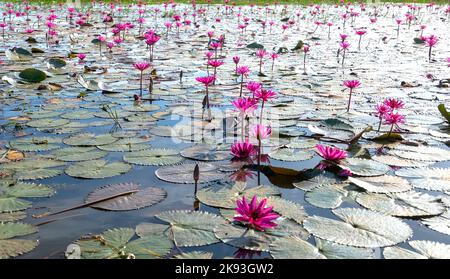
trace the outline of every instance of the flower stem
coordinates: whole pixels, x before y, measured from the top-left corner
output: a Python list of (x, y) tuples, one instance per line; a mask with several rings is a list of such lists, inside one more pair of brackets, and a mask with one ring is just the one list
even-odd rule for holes
[(264, 101), (262, 101), (261, 109), (260, 114), (260, 125), (262, 125), (262, 120), (264, 105)]
[(348, 101), (347, 112), (349, 112), (351, 100), (352, 94), (352, 88), (350, 88), (349, 98)]
[(140, 97), (142, 97), (142, 93), (144, 92), (142, 92), (143, 86), (143, 71), (141, 71), (140, 78)]
[(242, 75), (241, 77), (241, 81), (240, 84), (241, 82), (240, 87), (240, 93), (239, 97), (242, 97), (243, 87), (243, 83), (244, 75)]

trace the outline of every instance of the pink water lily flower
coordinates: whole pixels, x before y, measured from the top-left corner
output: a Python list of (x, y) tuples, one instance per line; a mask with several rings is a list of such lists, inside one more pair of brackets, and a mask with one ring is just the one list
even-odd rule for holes
[(261, 83), (253, 81), (251, 81), (247, 83), (246, 86), (247, 89), (254, 94), (254, 93), (262, 87)]
[(224, 64), (225, 63), (221, 60), (210, 60), (209, 59), (208, 64), (214, 68), (217, 68)]
[(389, 98), (384, 100), (383, 104), (391, 108), (391, 110), (401, 109), (404, 108), (404, 104), (405, 105), (403, 101), (393, 98)]
[[(390, 106), (385, 104), (385, 103), (380, 103), (375, 106), (376, 111), (375, 115), (379, 118), (379, 122), (378, 131), (380, 131), (381, 125), (383, 119), (386, 114), (391, 112), (393, 110)], [(386, 102), (386, 100), (384, 101)]]
[(357, 80), (345, 80), (343, 84), (344, 86), (350, 89), (349, 97), (348, 101), (347, 112), (349, 112), (351, 101), (352, 94), (354, 89), (360, 86), (362, 84)]
[(135, 68), (140, 71), (143, 71), (149, 68), (150, 67), (150, 63), (146, 62), (138, 62), (133, 65), (134, 67)]
[(215, 80), (215, 76), (213, 75), (209, 75), (211, 76), (198, 77), (194, 78), (197, 79), (195, 80), (205, 85), (206, 87), (213, 83)]
[(318, 155), (325, 159), (325, 160), (334, 161), (338, 161), (347, 158), (348, 155), (347, 152), (340, 149), (336, 147), (326, 146), (317, 143), (316, 147)]
[(83, 61), (86, 57), (87, 55), (83, 53), (81, 53), (76, 56), (78, 57), (80, 61)]
[(237, 74), (241, 75), (246, 76), (250, 73), (250, 70), (248, 66), (241, 66), (237, 68)]
[(425, 42), (429, 48), (429, 61), (431, 61), (432, 48), (437, 44), (439, 40), (437, 36), (433, 35), (428, 36), (430, 37), (425, 37)]
[(386, 124), (390, 124), (391, 126), (388, 136), (390, 136), (393, 130), (394, 126), (398, 126), (398, 124), (402, 124), (405, 123), (405, 116), (397, 112), (391, 112), (384, 115), (384, 119)]
[(147, 62), (138, 62), (133, 65), (135, 69), (136, 69), (140, 71), (140, 97), (142, 97), (143, 81), (143, 72), (151, 66), (151, 64)]
[(266, 102), (271, 99), (275, 97), (276, 97), (277, 93), (271, 89), (266, 90), (261, 88), (259, 90), (255, 91), (255, 98), (256, 98), (263, 101), (264, 102)]
[(405, 123), (405, 117), (401, 114), (397, 112), (391, 112), (384, 115), (384, 119), (387, 125), (388, 124), (392, 125), (396, 125), (400, 124)]
[(246, 225), (250, 228), (262, 231), (276, 227), (278, 225), (273, 221), (280, 217), (279, 215), (273, 212), (273, 207), (266, 207), (267, 201), (266, 197), (259, 202), (259, 204), (255, 194), (249, 205), (245, 196), (242, 197), (242, 200), (236, 200), (237, 207), (235, 209), (238, 215), (234, 217), (234, 221), (240, 222)]
[(242, 115), (247, 115), (253, 112), (257, 107), (257, 100), (253, 98), (247, 97), (249, 98), (239, 98), (231, 102), (234, 106), (240, 113)]
[(250, 143), (249, 143), (247, 139), (244, 143), (244, 141), (239, 141), (233, 144), (231, 148), (231, 154), (236, 158), (241, 159), (245, 159), (255, 155), (256, 153), (256, 149), (254, 145)]
[(344, 81), (343, 85), (348, 88), (351, 89), (353, 89), (358, 87), (362, 84), (357, 80), (347, 80), (345, 81)]

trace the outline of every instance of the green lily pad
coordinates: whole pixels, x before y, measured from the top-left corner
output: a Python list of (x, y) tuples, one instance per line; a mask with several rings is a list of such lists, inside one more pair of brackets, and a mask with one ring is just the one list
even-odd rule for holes
[(357, 178), (353, 177), (349, 177), (348, 181), (364, 189), (369, 192), (378, 193), (393, 193), (404, 192), (408, 191), (412, 189), (412, 187), (409, 182), (405, 179), (400, 177), (388, 175), (381, 175), (383, 176), (371, 177)]
[(348, 195), (348, 191), (344, 189), (343, 184), (329, 184), (327, 185), (319, 186), (305, 193), (305, 200), (311, 204), (317, 207), (324, 208), (336, 208), (340, 206), (344, 199)]
[(123, 156), (123, 161), (133, 164), (149, 166), (158, 166), (173, 165), (178, 164), (184, 159), (178, 155), (180, 153), (176, 150), (170, 149), (145, 149), (147, 150), (137, 151), (131, 152)]
[[(173, 183), (178, 183), (183, 184), (194, 183), (193, 173), (196, 163), (184, 163), (184, 164), (173, 166), (167, 166), (159, 168), (155, 171), (155, 175), (161, 180)], [(225, 177), (225, 173), (219, 171), (219, 167), (215, 165), (207, 163), (199, 163), (200, 175), (198, 183), (203, 183), (212, 181), (219, 180)]]
[(128, 258), (145, 259), (149, 259), (162, 258), (169, 253), (172, 247), (172, 243), (165, 236), (159, 235), (152, 235), (134, 240), (130, 241), (134, 234), (134, 230), (130, 228), (115, 228), (104, 232), (103, 234), (94, 237), (79, 239), (75, 244), (79, 245), (81, 252), (81, 258), (86, 259), (124, 259)]
[(12, 238), (19, 236), (29, 235), (38, 231), (37, 227), (33, 226), (29, 224), (21, 223), (0, 223), (0, 240), (2, 240)]
[(350, 169), (353, 174), (359, 176), (380, 176), (387, 173), (391, 169), (386, 165), (373, 160), (364, 159), (358, 158), (348, 158), (341, 162), (342, 166)]
[(207, 245), (219, 242), (219, 241), (215, 236), (213, 230), (221, 224), (225, 223), (225, 220), (219, 216), (205, 212), (193, 211), (166, 211), (156, 215), (156, 217), (170, 224), (171, 235), (173, 236), (173, 240), (176, 245), (180, 247), (195, 246), (200, 246)]
[(66, 168), (65, 173), (70, 176), (80, 178), (93, 179), (97, 179), (111, 177), (119, 175), (127, 172), (131, 170), (131, 165), (121, 162), (115, 162), (109, 163), (104, 160), (91, 160), (77, 163)]
[(181, 156), (191, 159), (202, 161), (218, 161), (222, 160), (231, 159), (232, 156), (231, 156), (229, 151), (220, 150), (219, 151), (217, 146), (215, 146), (204, 144), (199, 144), (201, 145), (196, 145), (185, 149), (180, 152)]
[(333, 209), (333, 213), (344, 221), (339, 221), (327, 218), (316, 216), (309, 217), (303, 223), (306, 230), (315, 236), (326, 240), (335, 242), (339, 244), (361, 247), (371, 248), (395, 245), (406, 240), (412, 235), (412, 231), (410, 227), (399, 219), (379, 213), (368, 210), (352, 208)]
[(363, 206), (369, 209), (389, 215), (405, 217), (416, 217), (433, 216), (442, 214), (445, 210), (444, 206), (437, 197), (434, 197), (424, 193), (410, 191), (403, 193), (388, 194), (362, 193), (358, 195), (356, 201)]
[(109, 153), (104, 151), (98, 150), (94, 147), (67, 147), (69, 148), (59, 149), (52, 153), (52, 155), (54, 155), (57, 160), (68, 162), (86, 161), (99, 159), (107, 155)]
[(0, 240), (0, 259), (7, 259), (13, 257), (19, 256), (29, 252), (36, 248), (38, 244), (38, 240), (33, 240), (13, 239), (2, 239), (4, 240)]
[(81, 134), (77, 134), (64, 139), (63, 140), (64, 143), (68, 145), (77, 146), (97, 146), (109, 144), (110, 144), (119, 140), (118, 139), (114, 137), (113, 137), (109, 134), (94, 135), (94, 134), (87, 133), (83, 133)]
[[(11, 222), (24, 219), (26, 218), (26, 213), (23, 211), (16, 211), (14, 212), (0, 213), (0, 222)], [(1, 204), (0, 207), (0, 212), (2, 211), (1, 208)], [(1, 201), (1, 197), (0, 199)]]
[(37, 128), (53, 128), (60, 127), (66, 125), (71, 122), (69, 120), (65, 119), (41, 118), (43, 119), (32, 120), (28, 122), (27, 123), (26, 125), (30, 127)]
[(47, 76), (43, 71), (33, 68), (27, 68), (19, 73), (19, 77), (28, 82), (33, 83), (38, 83), (45, 80), (47, 77)]
[(61, 143), (61, 139), (57, 138), (49, 137), (29, 137), (25, 138), (21, 138), (9, 141), (9, 146), (14, 149), (22, 151), (30, 152), (47, 151), (59, 148), (59, 144)]
[(296, 151), (292, 149), (286, 148), (281, 148), (276, 150), (269, 153), (269, 157), (276, 160), (285, 161), (293, 161), (291, 162), (299, 161), (308, 160), (314, 157), (313, 156), (312, 154), (306, 151)]
[[(246, 184), (241, 182), (237, 182), (234, 184), (220, 182), (216, 185), (209, 186), (198, 190), (197, 197), (201, 202), (207, 205), (215, 207), (223, 208), (227, 208), (231, 209), (236, 207), (236, 200), (240, 199), (244, 196), (251, 198), (256, 195), (259, 198), (274, 196), (280, 195), (280, 193), (276, 188), (269, 186), (265, 186), (263, 185), (251, 188), (246, 188)], [(200, 177), (201, 175), (201, 169), (200, 171)]]
[(200, 251), (191, 251), (193, 252), (188, 252), (179, 254), (174, 256), (174, 258), (179, 259), (185, 260), (192, 259), (212, 259), (213, 255), (213, 253), (212, 252)]
[(320, 253), (316, 247), (309, 243), (301, 239), (294, 237), (283, 237), (275, 240), (270, 246), (270, 253), (274, 259), (326, 259), (326, 257)]
[(107, 151), (120, 152), (128, 152), (139, 151), (147, 149), (151, 147), (151, 145), (147, 143), (152, 139), (150, 138), (142, 138), (137, 137), (133, 138), (122, 138), (112, 143), (98, 146), (99, 149)]

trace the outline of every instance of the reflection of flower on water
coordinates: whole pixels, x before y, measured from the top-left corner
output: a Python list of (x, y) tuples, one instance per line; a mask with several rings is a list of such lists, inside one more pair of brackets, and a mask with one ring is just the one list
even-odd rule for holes
[(259, 251), (248, 250), (240, 248), (233, 253), (234, 258), (237, 259), (253, 259), (254, 256), (258, 256), (257, 257), (261, 256), (261, 252)]
[(248, 178), (249, 179), (253, 179), (255, 177), (255, 173), (251, 171), (244, 169), (240, 169), (230, 175), (229, 177), (234, 181), (239, 182), (246, 182)]

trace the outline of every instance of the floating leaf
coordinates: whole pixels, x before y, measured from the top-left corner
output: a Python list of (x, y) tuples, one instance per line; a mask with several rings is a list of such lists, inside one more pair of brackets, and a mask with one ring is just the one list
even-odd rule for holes
[(399, 157), (406, 159), (422, 161), (428, 161), (433, 162), (450, 160), (450, 151), (441, 148), (429, 146), (422, 146), (416, 147), (404, 146), (400, 148), (400, 146), (396, 149), (389, 152)]
[(219, 241), (215, 236), (213, 231), (216, 227), (225, 222), (222, 218), (216, 215), (205, 212), (193, 211), (167, 211), (156, 215), (156, 217), (169, 223), (170, 225), (171, 234), (176, 245), (180, 247), (193, 246), (200, 246), (207, 245), (219, 242)]
[(34, 83), (38, 83), (46, 79), (47, 75), (42, 71), (34, 68), (27, 68), (19, 73), (19, 77), (28, 82)]
[(309, 234), (297, 223), (288, 219), (279, 218), (275, 221), (279, 225), (272, 229), (268, 229), (264, 232), (246, 228), (246, 227), (230, 224), (224, 224), (220, 225), (214, 230), (216, 237), (226, 244), (244, 249), (258, 251), (269, 251), (269, 245), (279, 238), (293, 236), (305, 240), (307, 239)]
[[(89, 194), (84, 203), (90, 203), (110, 197), (118, 196), (117, 197), (93, 204), (91, 207), (100, 209), (116, 211), (133, 210), (151, 206), (164, 200), (167, 194), (163, 189), (155, 187), (148, 187), (139, 189), (138, 186), (132, 183), (123, 183), (119, 184), (108, 185), (97, 189)], [(138, 190), (137, 192), (127, 195), (117, 196), (121, 193), (127, 192), (134, 190)]]
[(64, 139), (63, 142), (68, 145), (77, 146), (97, 146), (109, 144), (110, 144), (119, 140), (109, 134), (96, 135), (88, 133), (83, 133), (81, 134), (74, 135)]
[(333, 129), (348, 130), (353, 130), (353, 126), (352, 126), (345, 122), (339, 119), (333, 118), (328, 118), (328, 119), (321, 121), (320, 124), (328, 127)]
[(252, 43), (247, 45), (246, 47), (252, 49), (264, 49), (264, 46), (261, 44), (254, 42)]
[(108, 163), (104, 160), (91, 160), (77, 163), (66, 168), (65, 173), (70, 176), (74, 177), (90, 179), (95, 179), (111, 177), (125, 173), (131, 170), (131, 165), (121, 162), (116, 162)]
[(286, 218), (291, 219), (295, 221), (300, 224), (302, 224), (303, 220), (307, 217), (307, 215), (305, 211), (301, 205), (291, 201), (283, 199), (283, 198), (275, 196), (270, 196), (269, 198), (268, 196), (267, 206), (273, 206), (273, 211), (274, 211), (278, 213), (282, 216)]
[(444, 205), (440, 202), (439, 198), (434, 197), (424, 193), (410, 191), (404, 193), (386, 194), (362, 193), (358, 195), (356, 201), (363, 206), (369, 209), (389, 215), (406, 217), (431, 216), (442, 214), (444, 211)]
[(348, 181), (364, 189), (369, 192), (378, 193), (393, 193), (404, 192), (408, 191), (412, 189), (412, 187), (409, 182), (405, 179), (400, 177), (388, 175), (381, 175), (383, 176), (371, 177), (359, 178), (349, 177)]
[(389, 166), (372, 160), (363, 159), (359, 158), (348, 158), (342, 161), (342, 166), (350, 169), (353, 174), (359, 176), (380, 176), (386, 173), (390, 170)]
[[(247, 198), (251, 198), (256, 195), (259, 198), (274, 196), (281, 194), (275, 187), (261, 185), (256, 187), (246, 189), (245, 183), (239, 182), (232, 185), (228, 183), (218, 183), (218, 185), (214, 185), (200, 189), (197, 194), (197, 198), (203, 203), (210, 206), (224, 208), (236, 208), (236, 199), (242, 199), (243, 196), (246, 196)], [(200, 168), (200, 177), (201, 179), (202, 173)]]
[(61, 141), (59, 138), (45, 137), (29, 137), (25, 138), (21, 138), (9, 141), (9, 146), (15, 149), (23, 151), (32, 152), (43, 151), (47, 151), (59, 148), (59, 143), (60, 145)]
[(123, 156), (124, 161), (130, 163), (140, 165), (151, 166), (159, 166), (172, 165), (180, 163), (184, 159), (178, 155), (180, 153), (176, 150), (170, 149), (147, 149), (140, 151), (134, 151), (127, 154)]
[(0, 240), (0, 259), (7, 259), (7, 258), (19, 256), (29, 252), (36, 248), (38, 244), (38, 240), (33, 240), (13, 239), (2, 239), (4, 240)]
[(16, 197), (0, 197), (0, 212), (10, 212), (24, 210), (31, 207), (32, 203), (30, 202), (15, 198)]
[(150, 141), (150, 138), (122, 138), (112, 143), (103, 145), (99, 145), (98, 148), (102, 150), (118, 152), (127, 152), (138, 151), (150, 148), (151, 146), (146, 142)]
[(70, 123), (70, 121), (66, 119), (53, 119), (41, 118), (43, 119), (32, 120), (28, 122), (27, 121), (27, 126), (29, 126), (35, 128), (51, 128), (60, 127), (66, 125)]
[[(26, 213), (23, 211), (16, 211), (16, 212), (0, 213), (0, 218), (0, 222), (11, 222), (23, 219), (27, 218), (26, 217)], [(0, 206), (0, 212), (1, 212), (1, 204)], [(1, 201), (1, 197), (0, 199)]]
[(404, 241), (412, 235), (412, 231), (408, 225), (404, 223), (399, 219), (368, 210), (351, 208), (333, 209), (333, 213), (340, 218), (344, 222), (317, 216), (307, 218), (303, 223), (306, 230), (318, 237), (326, 240), (335, 242), (339, 244), (371, 248), (394, 245)]
[(100, 159), (108, 154), (107, 152), (98, 150), (94, 147), (70, 147), (68, 148), (60, 149), (52, 153), (52, 155), (54, 155), (57, 160), (68, 162), (84, 161)]
[(200, 251), (191, 251), (193, 252), (188, 252), (179, 254), (174, 256), (174, 258), (183, 260), (196, 259), (212, 259), (213, 255), (213, 253), (212, 252)]
[(299, 161), (308, 160), (314, 157), (313, 156), (312, 154), (306, 151), (296, 151), (292, 149), (286, 148), (281, 148), (276, 150), (269, 153), (270, 157), (276, 160), (285, 161)]
[(328, 259), (371, 259), (375, 258), (374, 251), (373, 249), (363, 248), (356, 247), (338, 244), (330, 241), (323, 240), (319, 238), (315, 238), (316, 246), (319, 250), (320, 253), (324, 255)]
[(437, 191), (450, 192), (450, 180), (439, 179), (433, 178), (425, 178), (421, 179), (415, 179), (411, 180), (411, 184), (416, 188), (424, 189), (428, 190)]
[(411, 247), (419, 253), (417, 253), (403, 248), (397, 247), (389, 247), (384, 249), (384, 257), (388, 259), (446, 259), (450, 259), (450, 245), (438, 242), (431, 241), (417, 240), (407, 242)]
[(431, 218), (423, 219), (422, 222), (424, 224), (431, 229), (439, 232), (445, 234), (450, 235), (450, 213), (447, 208), (447, 211), (442, 214), (443, 215), (433, 217)]
[(327, 177), (323, 175), (318, 175), (310, 179), (305, 180), (301, 180), (303, 181), (292, 183), (295, 187), (305, 191), (309, 191), (315, 188), (331, 184), (333, 184), (337, 183), (337, 180), (333, 178)]
[(21, 223), (0, 223), (0, 240), (3, 240), (20, 236), (28, 235), (34, 233), (38, 231), (37, 227), (33, 226), (29, 224)]
[(371, 158), (376, 161), (390, 166), (405, 167), (410, 167), (425, 166), (431, 163), (427, 162), (418, 162), (418, 161), (399, 158), (397, 156), (389, 155), (376, 155)]
[[(161, 180), (173, 183), (179, 183), (183, 184), (194, 183), (193, 175), (193, 171), (195, 167), (196, 163), (184, 163), (184, 164), (173, 166), (169, 166), (160, 168), (155, 171), (156, 176)], [(225, 177), (226, 173), (219, 172), (218, 166), (212, 164), (206, 163), (200, 163), (198, 165), (200, 169), (200, 178), (198, 183), (203, 183), (221, 179)]]
[(294, 237), (283, 237), (275, 240), (270, 246), (270, 254), (276, 259), (326, 259), (326, 257), (320, 253), (318, 249), (314, 246), (307, 242), (301, 239)]
[(27, 198), (42, 197), (50, 197), (55, 193), (54, 189), (48, 186), (40, 184), (30, 183), (18, 182), (9, 186), (5, 183), (0, 183), (0, 196), (6, 196)]
[(405, 168), (395, 171), (396, 176), (415, 178), (431, 178), (449, 180), (450, 178), (450, 169), (446, 168)]
[(65, 67), (68, 64), (63, 59), (57, 58), (50, 58), (47, 63), (53, 68), (57, 69)]
[(117, 228), (106, 231), (101, 235), (96, 236), (89, 238), (84, 238), (79, 240), (75, 243), (81, 248), (81, 258), (86, 259), (117, 259), (124, 258), (149, 259), (162, 258), (171, 251), (172, 244), (166, 237), (159, 235), (153, 235), (130, 241), (134, 234), (134, 230), (130, 228)]
[(185, 149), (180, 152), (181, 156), (191, 159), (203, 161), (218, 161), (222, 160), (231, 159), (232, 156), (231, 156), (229, 151), (218, 150), (218, 147), (210, 145), (202, 144), (200, 145), (196, 145)]
[(343, 188), (343, 185), (337, 184), (330, 184), (317, 187), (305, 193), (305, 200), (311, 204), (317, 207), (324, 208), (336, 208), (340, 206), (343, 201), (344, 197), (348, 196), (348, 191)]

